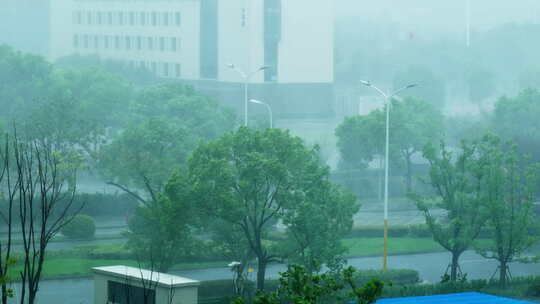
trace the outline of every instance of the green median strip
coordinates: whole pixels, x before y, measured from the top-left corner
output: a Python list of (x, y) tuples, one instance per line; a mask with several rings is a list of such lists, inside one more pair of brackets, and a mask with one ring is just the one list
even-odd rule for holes
[[(132, 259), (92, 259), (78, 256), (76, 257), (64, 256), (60, 257), (51, 252), (52, 257), (46, 260), (44, 267), (44, 278), (50, 278), (72, 276), (87, 276), (91, 274), (91, 267), (118, 265), (124, 265), (138, 267), (137, 261)], [(392, 255), (422, 253), (437, 252), (445, 251), (442, 247), (430, 238), (389, 238), (389, 254)], [(383, 245), (383, 238), (350, 238), (342, 240), (343, 243), (349, 250), (346, 257), (359, 257), (378, 256), (382, 255)], [(211, 262), (183, 263), (174, 266), (172, 270), (193, 270), (219, 267), (223, 267), (229, 262), (225, 261), (213, 261)], [(122, 243), (105, 243), (91, 247), (98, 247), (104, 250), (120, 253), (125, 250)], [(12, 269), (12, 277), (20, 271), (21, 264)], [(485, 242), (488, 240), (482, 240), (479, 242)]]

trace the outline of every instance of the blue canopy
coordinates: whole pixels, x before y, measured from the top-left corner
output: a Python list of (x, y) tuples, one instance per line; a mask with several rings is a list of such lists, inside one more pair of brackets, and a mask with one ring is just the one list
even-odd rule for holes
[(404, 298), (382, 299), (376, 302), (376, 304), (531, 304), (531, 302), (517, 300), (499, 297), (473, 292), (465, 293), (439, 295), (434, 296), (412, 297)]

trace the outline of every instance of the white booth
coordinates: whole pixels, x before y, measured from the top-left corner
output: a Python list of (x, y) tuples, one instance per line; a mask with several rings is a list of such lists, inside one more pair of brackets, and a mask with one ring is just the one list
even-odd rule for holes
[(105, 267), (98, 267), (92, 268), (94, 276), (94, 303), (99, 304), (197, 304), (198, 298), (198, 291), (199, 281), (189, 279), (173, 275), (131, 267), (125, 266), (109, 266)]

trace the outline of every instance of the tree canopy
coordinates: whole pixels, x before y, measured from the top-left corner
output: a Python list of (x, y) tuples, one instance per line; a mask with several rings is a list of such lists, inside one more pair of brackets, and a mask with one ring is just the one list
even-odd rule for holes
[[(231, 129), (235, 124), (234, 116), (231, 111), (221, 106), (215, 101), (199, 94), (190, 87), (180, 84), (165, 84), (148, 88), (140, 92), (130, 109), (127, 126), (113, 138), (111, 142), (103, 148), (100, 158), (100, 168), (103, 175), (110, 183), (133, 195), (143, 202), (149, 199), (156, 199), (158, 193), (162, 192), (167, 181), (176, 167), (184, 166), (188, 156), (195, 148), (200, 141), (208, 141)], [(144, 190), (144, 195), (136, 194), (136, 190)]]
[[(195, 150), (189, 162), (190, 179), (199, 208), (209, 216), (222, 220), (241, 229), (251, 250), (258, 260), (257, 285), (259, 290), (263, 290), (266, 265), (270, 262), (280, 258), (279, 243), (264, 241), (275, 219), (282, 219), (288, 232), (292, 234), (310, 233), (311, 223), (306, 222), (313, 211), (318, 210), (327, 213), (318, 217), (321, 227), (331, 227), (335, 239), (352, 227), (352, 217), (358, 208), (354, 198), (330, 184), (328, 167), (321, 165), (316, 148), (310, 149), (305, 146), (300, 138), (291, 136), (288, 132), (275, 129), (268, 129), (259, 131), (243, 127), (235, 132), (227, 133), (215, 141), (201, 145)], [(309, 243), (298, 243), (298, 247), (304, 254), (310, 251), (314, 252), (322, 247), (320, 240), (325, 240), (327, 246), (334, 246), (326, 234), (317, 239), (311, 240), (312, 235), (304, 235), (297, 240), (307, 240)], [(344, 223), (337, 223), (340, 218)]]
[[(396, 165), (405, 169), (407, 188), (411, 190), (412, 176), (412, 164), (413, 156), (419, 153), (428, 142), (437, 141), (442, 136), (443, 128), (443, 121), (441, 113), (428, 103), (414, 98), (407, 98), (402, 101), (393, 100), (390, 115), (390, 154), (391, 162)], [(336, 130), (339, 151), (345, 166), (352, 163), (352, 168), (365, 167), (377, 156), (382, 157), (385, 147), (385, 136), (386, 116), (385, 109), (377, 109), (364, 116), (358, 116), (348, 117)]]

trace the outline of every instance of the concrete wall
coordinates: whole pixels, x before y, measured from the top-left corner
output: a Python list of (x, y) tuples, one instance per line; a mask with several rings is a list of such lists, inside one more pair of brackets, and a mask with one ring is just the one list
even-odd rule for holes
[[(172, 293), (169, 288), (165, 288), (161, 286), (157, 286), (155, 290), (156, 292), (156, 304), (197, 304), (198, 300), (198, 287), (196, 286), (179, 287), (172, 290)], [(94, 274), (94, 304), (103, 304), (107, 303), (108, 295), (108, 281), (112, 281), (125, 284), (127, 280), (117, 277), (107, 276), (100, 274)], [(128, 280), (129, 284), (138, 287), (143, 287), (143, 285), (140, 281), (134, 280)], [(172, 295), (172, 302), (170, 300)]]

